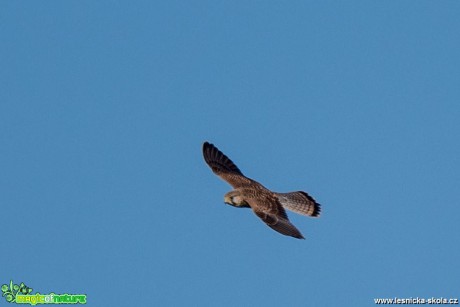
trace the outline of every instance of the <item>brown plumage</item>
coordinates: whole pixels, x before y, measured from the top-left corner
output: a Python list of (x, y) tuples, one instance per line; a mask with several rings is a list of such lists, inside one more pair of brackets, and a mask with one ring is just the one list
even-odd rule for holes
[(300, 214), (313, 217), (319, 217), (321, 210), (320, 205), (310, 196), (306, 193), (301, 191), (286, 193), (277, 193), (269, 190), (259, 183), (245, 176), (231, 160), (216, 147), (206, 141), (203, 145), (203, 155), (206, 162), (211, 168), (213, 172), (231, 185), (235, 190), (231, 191), (224, 196), (225, 203), (237, 207), (251, 208), (256, 215), (264, 221), (267, 225), (281, 234), (301, 239), (305, 239), (297, 228), (290, 222), (285, 211), (287, 209)]

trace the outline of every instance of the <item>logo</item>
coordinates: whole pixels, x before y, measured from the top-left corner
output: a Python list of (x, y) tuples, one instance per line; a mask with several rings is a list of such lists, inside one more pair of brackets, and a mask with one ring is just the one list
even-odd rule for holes
[(19, 285), (15, 284), (14, 285), (12, 279), (9, 284), (10, 285), (5, 284), (1, 286), (2, 296), (5, 297), (6, 301), (10, 303), (35, 305), (38, 304), (86, 304), (86, 294), (57, 294), (53, 293), (45, 294), (35, 293), (37, 294), (32, 294), (33, 289), (27, 286), (23, 282)]

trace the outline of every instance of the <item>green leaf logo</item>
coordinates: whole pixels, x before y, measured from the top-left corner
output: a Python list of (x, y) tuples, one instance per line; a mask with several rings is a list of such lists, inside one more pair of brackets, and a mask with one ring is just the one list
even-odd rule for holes
[(8, 303), (9, 302), (15, 302), (16, 294), (17, 294), (17, 290), (19, 290), (19, 286), (13, 284), (12, 280), (11, 279), (9, 286), (6, 284), (2, 285), (1, 288), (2, 292), (2, 296), (4, 296)]
[(9, 285), (5, 284), (1, 285), (2, 296), (4, 296), (7, 301), (8, 302), (12, 303), (16, 302), (16, 295), (19, 294), (30, 294), (33, 290), (34, 289), (28, 287), (23, 283), (19, 284), (21, 285), (13, 284), (12, 280), (11, 279)]

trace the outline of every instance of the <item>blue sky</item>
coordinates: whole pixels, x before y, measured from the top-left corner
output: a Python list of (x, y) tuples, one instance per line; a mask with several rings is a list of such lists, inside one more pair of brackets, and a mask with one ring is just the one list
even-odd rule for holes
[[(39, 293), (86, 293), (91, 306), (370, 306), (377, 297), (459, 297), (460, 253), (458, 244), (460, 207), (460, 25), (458, 1), (356, 1), (352, 3), (333, 1), (48, 1), (44, 2), (10, 1), (0, 3), (1, 28), (0, 165), (2, 245), (0, 283), (23, 282)], [(201, 147), (204, 140), (214, 143), (248, 175), (276, 191), (305, 190), (323, 205), (323, 215), (315, 220), (290, 213), (289, 217), (307, 239), (298, 240), (278, 234), (267, 227), (249, 210), (225, 206), (222, 196), (232, 188), (215, 176), (203, 161)]]

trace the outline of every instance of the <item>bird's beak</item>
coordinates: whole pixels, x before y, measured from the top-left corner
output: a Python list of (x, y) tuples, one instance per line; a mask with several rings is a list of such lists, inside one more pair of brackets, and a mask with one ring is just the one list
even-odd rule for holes
[(225, 196), (224, 199), (224, 203), (227, 204), (231, 205), (231, 198), (229, 196)]

